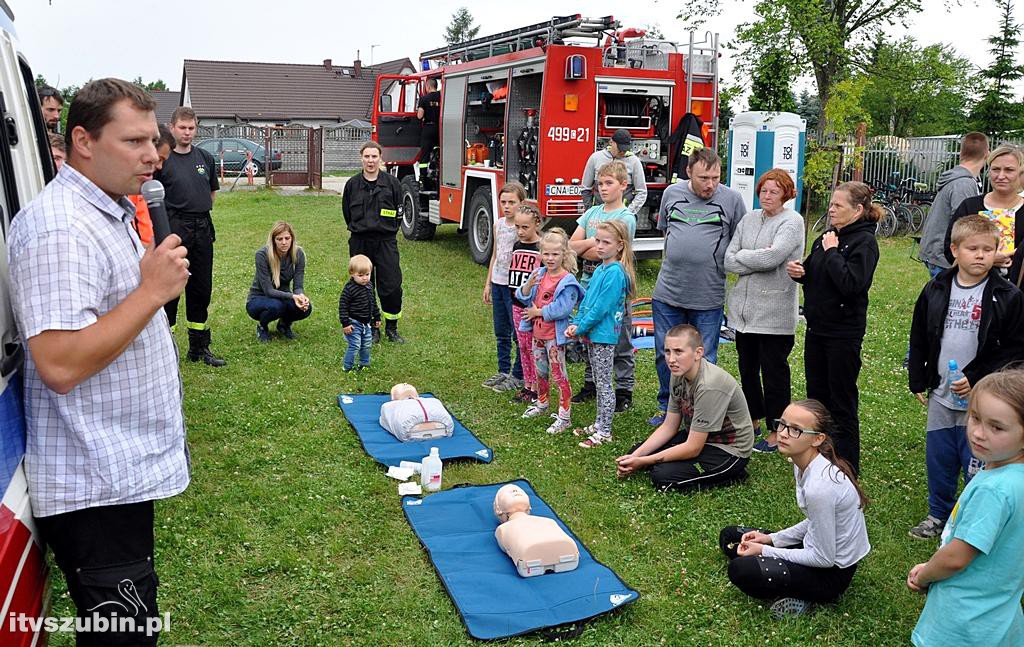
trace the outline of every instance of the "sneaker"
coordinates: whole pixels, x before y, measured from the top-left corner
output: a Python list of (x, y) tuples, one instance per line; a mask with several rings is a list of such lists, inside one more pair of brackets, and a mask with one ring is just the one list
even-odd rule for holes
[(596, 433), (596, 425), (589, 425), (580, 428), (576, 428), (573, 430), (573, 434), (578, 437), (588, 437)]
[(596, 385), (592, 382), (585, 382), (578, 392), (571, 398), (571, 402), (576, 403), (582, 403), (596, 398)]
[(542, 416), (547, 413), (549, 406), (547, 403), (542, 404), (538, 402), (536, 402), (526, 409), (526, 411), (522, 414), (521, 418), (532, 418)]
[(503, 380), (490, 388), (496, 392), (516, 391), (522, 386), (522, 382), (510, 376), (505, 376)]
[(659, 411), (647, 421), (650, 426), (659, 426), (665, 421), (666, 413), (665, 411)]
[(612, 437), (610, 434), (606, 435), (606, 434), (595, 433), (578, 443), (579, 447), (588, 449), (596, 447), (600, 445), (608, 443), (612, 441)]
[(511, 399), (510, 402), (515, 403), (530, 404), (536, 401), (537, 397), (537, 393), (530, 389), (524, 387), (517, 392)]
[(258, 342), (262, 343), (271, 342), (271, 336), (268, 328), (258, 324), (256, 330), (256, 335)]
[(277, 332), (287, 339), (292, 340), (296, 339), (296, 336), (292, 329), (290, 324), (282, 324), (279, 322), (277, 326)]
[(632, 392), (624, 389), (617, 389), (615, 392), (616, 399), (614, 411), (616, 413), (624, 412), (632, 407)]
[(772, 603), (769, 609), (772, 616), (776, 619), (783, 619), (807, 614), (812, 610), (813, 604), (809, 601), (788, 597), (778, 599)]
[(571, 426), (571, 422), (568, 418), (557, 417), (553, 423), (547, 428), (546, 432), (549, 434), (557, 434), (567, 430)]
[(496, 385), (505, 380), (506, 376), (505, 374), (499, 372), (487, 379), (482, 382), (482, 386), (486, 388), (492, 388)]
[(767, 439), (762, 439), (753, 445), (753, 451), (761, 453), (771, 453), (779, 451), (777, 445), (772, 445), (768, 443)]
[(918, 539), (932, 539), (940, 536), (946, 523), (930, 515), (908, 532), (909, 536)]
[(356, 367), (352, 366), (354, 367), (343, 367), (343, 372), (348, 373), (352, 372), (356, 370)]

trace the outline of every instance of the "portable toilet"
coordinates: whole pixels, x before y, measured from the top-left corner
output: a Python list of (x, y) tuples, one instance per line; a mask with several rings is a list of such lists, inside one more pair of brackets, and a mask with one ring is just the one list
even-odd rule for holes
[(731, 119), (728, 140), (728, 166), (727, 185), (741, 193), (748, 210), (761, 207), (755, 189), (758, 178), (771, 168), (780, 168), (788, 172), (796, 184), (796, 197), (784, 206), (799, 211), (801, 207), (802, 177), (804, 170), (806, 135), (806, 121), (795, 113), (750, 111), (738, 114)]

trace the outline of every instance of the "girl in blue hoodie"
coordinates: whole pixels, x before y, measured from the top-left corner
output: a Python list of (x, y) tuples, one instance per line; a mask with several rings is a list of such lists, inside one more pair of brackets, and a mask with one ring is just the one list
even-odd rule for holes
[(545, 415), (549, 407), (549, 379), (553, 379), (559, 388), (559, 407), (555, 422), (548, 427), (547, 432), (553, 434), (562, 432), (570, 427), (570, 410), (572, 393), (565, 361), (566, 329), (575, 306), (585, 294), (574, 275), (577, 269), (576, 255), (569, 246), (569, 240), (564, 230), (556, 227), (546, 233), (540, 241), (541, 265), (516, 292), (516, 298), (525, 306), (520, 330), (532, 330), (534, 358), (537, 376), (537, 400), (523, 414), (524, 419)]
[(566, 330), (566, 337), (581, 337), (587, 341), (588, 356), (592, 367), (597, 393), (597, 411), (595, 424), (573, 430), (576, 436), (587, 436), (578, 445), (584, 448), (592, 448), (612, 440), (611, 422), (615, 407), (615, 395), (612, 386), (612, 377), (615, 349), (624, 317), (626, 305), (634, 290), (635, 276), (630, 236), (625, 224), (619, 220), (608, 220), (598, 224), (595, 236), (595, 249), (602, 263), (592, 275), (587, 292), (572, 323)]

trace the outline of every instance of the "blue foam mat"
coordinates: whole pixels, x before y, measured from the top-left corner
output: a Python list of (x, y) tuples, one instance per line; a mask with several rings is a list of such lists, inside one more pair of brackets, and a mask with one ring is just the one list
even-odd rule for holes
[(525, 578), (519, 576), (512, 562), (500, 548), (494, 536), (498, 522), (493, 512), (494, 493), (506, 483), (478, 486), (460, 486), (423, 497), (403, 497), (402, 504), (407, 519), (426, 550), (441, 580), (457, 608), (470, 635), (479, 639), (499, 639), (586, 620), (621, 607), (638, 599), (640, 594), (628, 586), (609, 568), (595, 560), (583, 544), (533, 489), (527, 480), (512, 481), (530, 495), (532, 514), (552, 518), (576, 541), (580, 554), (579, 567), (572, 571)]
[[(465, 458), (487, 463), (493, 461), (493, 450), (485, 445), (452, 415), (456, 429), (451, 437), (422, 441), (401, 442), (379, 424), (380, 406), (391, 399), (388, 394), (340, 394), (337, 399), (339, 407), (357, 434), (364, 449), (373, 459), (382, 464), (397, 466), (403, 460), (419, 462), (428, 454), (431, 447), (437, 447), (442, 461)], [(434, 397), (428, 393), (423, 393), (421, 397)]]

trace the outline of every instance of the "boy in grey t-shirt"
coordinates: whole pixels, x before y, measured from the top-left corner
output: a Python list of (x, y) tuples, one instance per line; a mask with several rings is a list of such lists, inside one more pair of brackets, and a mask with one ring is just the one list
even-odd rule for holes
[(657, 226), (665, 233), (665, 251), (653, 295), (652, 305), (655, 333), (656, 366), (659, 379), (658, 414), (649, 421), (652, 425), (660, 424), (667, 409), (670, 372), (664, 361), (664, 334), (670, 327), (686, 323), (695, 326), (702, 335), (707, 361), (717, 363), (718, 336), (724, 308), (726, 275), (724, 264), (725, 252), (740, 221), (747, 211), (741, 194), (720, 184), (721, 161), (713, 149), (703, 148), (693, 153), (688, 160), (689, 180), (670, 185), (663, 193)]
[[(911, 329), (908, 369), (910, 390), (927, 409), (926, 445), (929, 515), (909, 532), (910, 536), (925, 539), (939, 536), (955, 504), (960, 472), (966, 484), (983, 465), (973, 457), (966, 435), (965, 402), (972, 385), (986, 375), (1021, 357), (1024, 332), (1024, 298), (1018, 289), (992, 270), (998, 243), (998, 229), (987, 217), (976, 215), (962, 218), (954, 224), (951, 245), (956, 262), (953, 268), (942, 271), (924, 287), (915, 307)], [(964, 377), (950, 382), (949, 360), (955, 360)]]

